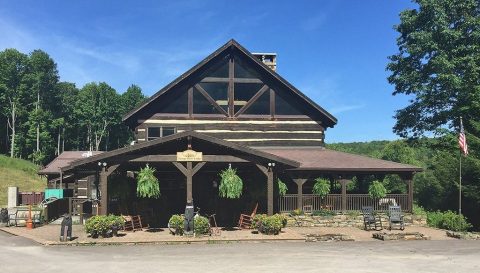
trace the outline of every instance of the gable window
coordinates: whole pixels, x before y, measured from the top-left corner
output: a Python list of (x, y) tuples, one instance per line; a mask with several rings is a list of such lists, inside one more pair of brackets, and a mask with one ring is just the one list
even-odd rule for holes
[(176, 130), (176, 128), (174, 127), (148, 127), (147, 138), (148, 141), (153, 140), (157, 138), (164, 137), (170, 135), (175, 134)]

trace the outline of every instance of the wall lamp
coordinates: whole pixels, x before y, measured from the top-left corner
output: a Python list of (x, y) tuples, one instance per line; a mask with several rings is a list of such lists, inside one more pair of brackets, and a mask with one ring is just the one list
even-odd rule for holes
[(105, 162), (98, 162), (98, 166), (101, 166), (106, 167), (107, 165), (107, 163)]
[(273, 162), (269, 162), (268, 165), (270, 167), (275, 167), (275, 163)]

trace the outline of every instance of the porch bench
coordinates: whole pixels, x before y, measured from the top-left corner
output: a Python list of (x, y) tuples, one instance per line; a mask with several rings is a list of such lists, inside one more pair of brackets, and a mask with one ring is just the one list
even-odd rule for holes
[[(13, 224), (16, 228), (22, 220), (25, 224), (29, 217), (29, 209), (27, 208), (17, 208), (15, 212), (9, 214), (8, 222), (8, 226), (12, 226)], [(42, 214), (42, 210), (37, 209), (33, 209), (31, 210), (32, 216), (32, 222), (34, 227), (43, 224)]]

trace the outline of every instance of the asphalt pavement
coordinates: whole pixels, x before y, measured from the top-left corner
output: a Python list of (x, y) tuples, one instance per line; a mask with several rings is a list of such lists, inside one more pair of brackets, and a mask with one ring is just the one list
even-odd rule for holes
[(103, 272), (264, 272), (449, 272), (480, 272), (480, 242), (459, 240), (437, 241), (417, 241), (385, 242), (381, 241), (359, 242), (317, 242), (313, 243), (297, 242), (187, 244), (84, 246), (42, 246), (26, 238), (14, 236), (0, 231), (0, 267), (2, 272)]

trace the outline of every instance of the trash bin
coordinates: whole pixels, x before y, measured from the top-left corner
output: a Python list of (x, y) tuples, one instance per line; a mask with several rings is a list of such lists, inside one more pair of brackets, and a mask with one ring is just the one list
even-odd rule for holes
[(189, 201), (191, 202), (187, 202), (184, 215), (185, 220), (184, 221), (184, 234), (187, 235), (192, 235), (194, 230), (194, 210), (193, 201)]
[(61, 241), (70, 241), (72, 237), (72, 219), (70, 215), (69, 214), (65, 214), (63, 219), (61, 223), (60, 240)]

